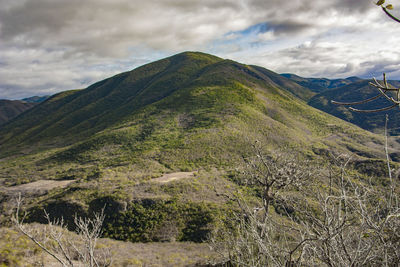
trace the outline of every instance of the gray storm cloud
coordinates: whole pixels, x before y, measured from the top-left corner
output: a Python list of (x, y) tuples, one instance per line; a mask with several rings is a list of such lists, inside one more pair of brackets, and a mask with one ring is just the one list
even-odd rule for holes
[[(247, 63), (256, 63), (277, 71), (291, 71), (303, 75), (324, 75), (328, 76), (345, 75), (343, 69), (352, 74), (365, 75), (368, 68), (363, 66), (357, 57), (365, 58), (376, 65), (381, 61), (396, 61), (397, 54), (381, 55), (374, 58), (366, 58), (365, 54), (374, 51), (375, 42), (369, 43), (361, 52), (353, 47), (367, 41), (366, 32), (385, 34), (382, 30), (389, 23), (371, 1), (335, 0), (318, 1), (298, 0), (288, 1), (266, 0), (150, 0), (146, 1), (130, 0), (88, 0), (84, 1), (72, 0), (0, 0), (0, 98), (19, 98), (37, 94), (53, 93), (67, 89), (82, 88), (98, 80), (161, 57), (188, 50), (197, 50), (214, 53), (223, 57), (229, 57)], [(255, 49), (247, 42), (244, 34), (239, 44), (227, 39), (228, 34), (242, 31), (261, 22), (267, 24), (270, 35), (250, 42), (259, 42), (259, 48)], [(393, 34), (396, 30), (393, 25), (386, 32), (392, 36), (390, 42), (399, 42)], [(352, 40), (344, 41), (339, 38), (344, 34), (358, 41), (355, 45)], [(271, 47), (271, 40), (277, 42), (282, 47)], [(348, 35), (361, 33), (362, 37)], [(319, 45), (331, 41), (332, 45)], [(311, 41), (314, 47), (306, 47)], [(349, 50), (355, 58), (350, 57)], [(362, 69), (357, 72), (357, 66)]]

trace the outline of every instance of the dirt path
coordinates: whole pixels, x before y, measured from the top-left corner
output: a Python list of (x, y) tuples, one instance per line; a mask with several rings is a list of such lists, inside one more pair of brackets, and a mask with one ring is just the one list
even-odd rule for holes
[(152, 180), (153, 182), (162, 183), (167, 183), (172, 181), (179, 180), (183, 179), (190, 178), (194, 177), (195, 173), (196, 172), (175, 172), (177, 173), (172, 173), (166, 174), (161, 177), (153, 179)]
[(57, 187), (62, 187), (62, 188), (66, 187), (70, 184), (76, 180), (63, 180), (59, 181), (55, 180), (39, 180), (34, 182), (5, 188), (8, 192), (13, 193), (20, 192), (26, 194), (26, 193), (30, 194), (35, 193), (43, 193)]

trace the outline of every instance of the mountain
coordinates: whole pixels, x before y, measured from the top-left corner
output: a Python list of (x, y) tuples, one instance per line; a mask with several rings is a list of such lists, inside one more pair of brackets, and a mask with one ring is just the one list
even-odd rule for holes
[(383, 138), (309, 106), (306, 102), (315, 97), (312, 91), (285, 77), (260, 67), (247, 65), (198, 52), (185, 52), (100, 81), (82, 90), (66, 91), (53, 96), (14, 119), (0, 129), (0, 214), (8, 212), (12, 194), (21, 189), (28, 200), (30, 215), (27, 220), (43, 222), (43, 208), (56, 217), (70, 218), (75, 214), (85, 216), (104, 208), (106, 215), (104, 232), (106, 237), (134, 241), (162, 241), (168, 236), (174, 240), (199, 242), (205, 239), (218, 218), (224, 218), (234, 206), (217, 192), (232, 192), (238, 185), (234, 174), (245, 158), (254, 155), (254, 144), (259, 142), (268, 153), (284, 150), (310, 160), (321, 169), (320, 162), (330, 161), (333, 155), (354, 154), (353, 164), (357, 174), (364, 175), (381, 172), (381, 165)]
[[(345, 86), (324, 91), (310, 99), (308, 104), (323, 111), (359, 126), (367, 130), (375, 132), (383, 132), (385, 124), (386, 113), (389, 116), (388, 129), (392, 135), (398, 135), (400, 132), (400, 114), (397, 108), (389, 110), (385, 112), (369, 113), (362, 113), (350, 111), (347, 106), (336, 105), (331, 103), (331, 99), (340, 102), (355, 102), (370, 98), (379, 94), (379, 93), (374, 87), (370, 86), (368, 80), (362, 80)], [(382, 97), (378, 99), (361, 105), (354, 106), (354, 108), (368, 110), (382, 108), (391, 105), (385, 98)]]
[(12, 100), (0, 99), (0, 125), (4, 124), (10, 120), (16, 117), (20, 114), (33, 107), (37, 104), (42, 102), (51, 96), (32, 96), (34, 97), (25, 98), (21, 100)]
[(308, 88), (314, 92), (318, 93), (324, 91), (328, 89), (336, 88), (351, 84), (355, 82), (359, 82), (363, 79), (356, 77), (350, 77), (343, 79), (338, 79), (316, 78), (305, 78), (298, 76), (294, 74), (286, 73), (280, 75), (282, 75), (282, 76), (292, 80), (293, 81), (304, 87)]
[(22, 101), (30, 103), (40, 103), (44, 101), (50, 97), (50, 95), (46, 95), (44, 96), (34, 96), (22, 99)]
[(261, 67), (252, 65), (251, 67), (267, 76), (273, 83), (281, 88), (283, 88), (299, 98), (303, 100), (308, 101), (311, 97), (315, 95), (315, 93), (309, 87), (303, 86), (295, 81), (297, 84), (293, 83), (291, 79), (283, 79), (282, 76), (286, 78), (284, 75), (280, 75), (274, 72)]
[[(304, 78), (293, 74), (285, 73), (281, 75), (316, 93), (312, 98), (308, 99), (308, 104), (313, 107), (352, 123), (364, 129), (374, 132), (382, 133), (384, 129), (386, 114), (388, 114), (390, 119), (388, 123), (389, 134), (396, 135), (400, 134), (400, 118), (396, 108), (386, 112), (370, 113), (360, 113), (349, 110), (347, 106), (343, 106), (332, 104), (331, 100), (342, 102), (353, 102), (358, 101), (372, 97), (378, 94), (378, 91), (369, 85), (370, 80), (366, 80), (356, 77), (351, 77), (343, 79), (309, 78)], [(361, 105), (356, 106), (354, 108), (370, 110), (377, 109), (391, 105), (383, 98)], [(400, 81), (389, 80), (389, 83), (395, 87), (400, 87)]]
[[(132, 114), (145, 107), (168, 97), (172, 97), (195, 88), (215, 86), (226, 87), (238, 86), (251, 87), (257, 86), (271, 88), (270, 91), (275, 90), (282, 85), (288, 91), (306, 101), (314, 95), (309, 90), (277, 74), (261, 68), (247, 66), (228, 60), (223, 60), (213, 56), (196, 53), (185, 53), (138, 68), (133, 71), (120, 74), (94, 84), (85, 90), (65, 92), (54, 96), (2, 130), (0, 132), (0, 143), (20, 144), (25, 143), (31, 144), (37, 141), (43, 142), (47, 139), (51, 142), (60, 137), (64, 141), (73, 142), (92, 135), (117, 123), (125, 120)], [(182, 95), (177, 101), (181, 103)], [(182, 108), (188, 103), (182, 103)]]
[(22, 101), (16, 100), (1, 100), (0, 98), (0, 125), (4, 124), (10, 120), (16, 117), (20, 114), (34, 106), (34, 104)]

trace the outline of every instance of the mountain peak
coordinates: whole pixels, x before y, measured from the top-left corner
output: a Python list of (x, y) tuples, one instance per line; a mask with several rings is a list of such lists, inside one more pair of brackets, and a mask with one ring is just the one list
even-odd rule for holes
[[(67, 139), (72, 143), (80, 140), (129, 120), (144, 109), (154, 108), (159, 102), (164, 101), (163, 109), (169, 108), (169, 112), (186, 109), (185, 113), (193, 113), (197, 109), (219, 109), (226, 105), (231, 108), (254, 98), (255, 88), (287, 97), (298, 97), (306, 101), (314, 94), (307, 89), (273, 72), (260, 67), (245, 65), (231, 60), (227, 60), (201, 52), (186, 51), (142, 66), (130, 71), (122, 73), (96, 83), (83, 90), (64, 92), (52, 97), (7, 125), (7, 128), (0, 129), (0, 143), (34, 143), (45, 140), (52, 142), (58, 138), (63, 138), (64, 143)], [(217, 102), (221, 107), (216, 108)]]
[(166, 58), (167, 59), (175, 61), (187, 60), (194, 61), (207, 61), (211, 63), (215, 63), (219, 61), (222, 61), (223, 59), (213, 55), (201, 52), (195, 51), (186, 51), (179, 53)]

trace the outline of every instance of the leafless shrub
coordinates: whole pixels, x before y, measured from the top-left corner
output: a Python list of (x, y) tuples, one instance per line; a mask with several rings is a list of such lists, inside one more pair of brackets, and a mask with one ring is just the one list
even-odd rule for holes
[[(330, 174), (328, 187), (317, 182), (322, 177), (315, 177), (314, 182), (303, 186), (305, 180), (310, 179), (311, 172), (306, 170), (304, 163), (293, 162), (293, 157), (286, 158), (262, 156), (256, 149), (256, 156), (247, 165), (247, 169), (243, 174), (248, 183), (258, 185), (262, 190), (260, 207), (250, 206), (240, 193), (230, 197), (239, 203), (239, 212), (235, 213), (235, 222), (229, 230), (219, 230), (212, 240), (213, 247), (224, 254), (227, 261), (236, 266), (363, 266), (367, 265), (382, 266), (398, 266), (400, 262), (400, 207), (393, 179), (390, 178), (390, 190), (382, 191), (351, 177), (345, 170), (350, 158), (337, 157), (336, 173)], [(284, 216), (278, 216), (268, 209), (278, 196), (293, 212), (284, 209)], [(278, 193), (291, 186), (299, 187), (304, 194), (303, 198), (294, 199)]]
[(47, 224), (44, 229), (33, 228), (23, 222), (27, 213), (21, 214), (22, 200), (21, 193), (16, 200), (16, 210), (12, 217), (12, 221), (14, 225), (19, 231), (33, 242), (43, 251), (51, 256), (63, 266), (78, 266), (101, 267), (111, 266), (112, 261), (111, 252), (106, 249), (97, 249), (96, 246), (98, 239), (101, 235), (101, 230), (104, 219), (104, 210), (100, 213), (94, 214), (94, 218), (91, 219), (87, 218), (75, 217), (74, 221), (76, 228), (76, 236), (69, 233), (63, 219), (51, 220), (49, 215), (45, 210), (45, 216), (47, 220)]
[(286, 153), (276, 153), (273, 155), (267, 155), (263, 153), (260, 143), (256, 142), (254, 146), (255, 156), (244, 159), (245, 166), (241, 172), (242, 180), (246, 186), (253, 186), (259, 189), (261, 200), (257, 205), (249, 205), (238, 190), (233, 196), (226, 196), (237, 202), (240, 210), (234, 214), (235, 219), (230, 230), (217, 230), (211, 240), (213, 248), (222, 253), (231, 264), (239, 266), (285, 266), (290, 256), (293, 241), (292, 237), (295, 224), (290, 220), (276, 220), (271, 214), (270, 207), (274, 202), (279, 201), (285, 202), (285, 197), (279, 194), (290, 188), (299, 188), (310, 179), (314, 171), (309, 168), (306, 161), (301, 161), (293, 155)]
[(363, 266), (368, 265), (391, 266), (397, 266), (400, 260), (398, 250), (400, 243), (392, 238), (390, 233), (400, 225), (400, 210), (398, 200), (394, 201), (395, 195), (390, 191), (383, 194), (373, 187), (353, 182), (346, 173), (345, 164), (340, 167), (340, 175), (336, 176), (334, 189), (330, 188), (328, 192), (321, 190), (316, 191), (316, 195), (320, 208), (320, 213), (316, 212), (314, 208), (304, 202), (295, 207), (300, 215), (300, 231), (303, 238), (302, 255), (300, 262), (316, 264), (324, 263), (328, 266)]
[(262, 207), (258, 209), (263, 209), (265, 213), (268, 213), (269, 207), (278, 194), (289, 187), (301, 187), (311, 177), (312, 173), (311, 169), (307, 168), (307, 162), (298, 160), (293, 154), (276, 152), (272, 155), (268, 155), (263, 152), (260, 142), (256, 141), (253, 147), (255, 154), (253, 157), (245, 158), (245, 167), (242, 171), (242, 176), (246, 185), (255, 186), (261, 188)]

